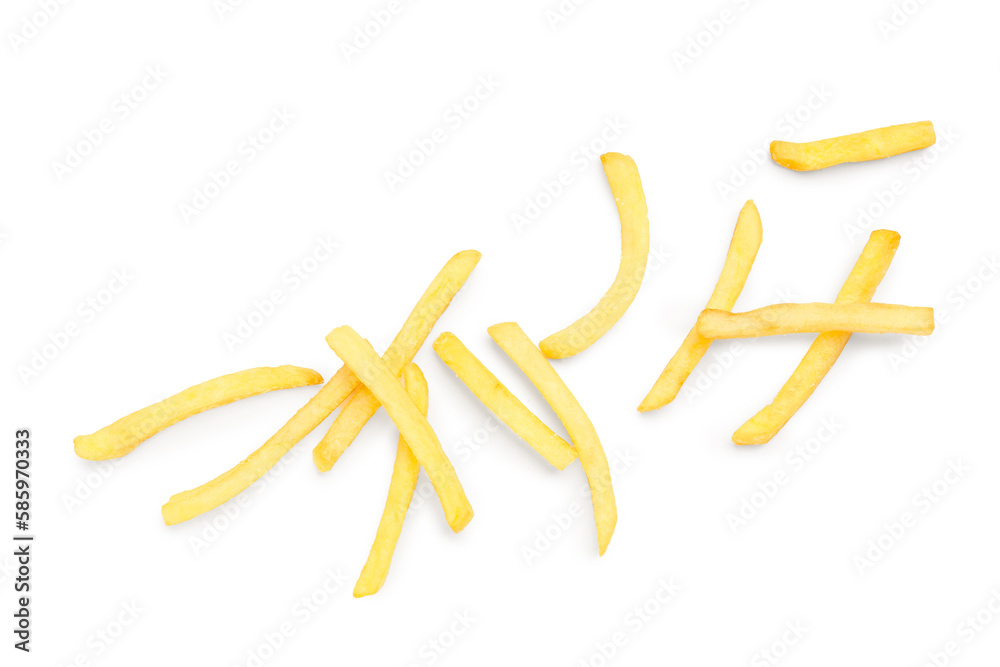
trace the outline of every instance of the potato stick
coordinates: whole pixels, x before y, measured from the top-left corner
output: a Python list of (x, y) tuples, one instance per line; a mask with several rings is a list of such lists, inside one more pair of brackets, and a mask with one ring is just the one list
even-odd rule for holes
[[(743, 288), (754, 261), (762, 239), (762, 224), (754, 201), (748, 200), (741, 210), (721, 274), (707, 307), (722, 310), (731, 310)], [(692, 328), (685, 339), (638, 408), (641, 413), (660, 408), (674, 400), (683, 385), (709, 347), (711, 341), (699, 336), (696, 327)]]
[(586, 413), (550, 363), (515, 322), (492, 325), (488, 330), (494, 340), (517, 365), (547, 401), (567, 430), (577, 451), (591, 491), (596, 523), (600, 555), (604, 554), (612, 537), (617, 521), (617, 512), (609, 465), (603, 448), (592, 423)]
[(937, 141), (932, 122), (924, 121), (880, 128), (832, 138), (805, 143), (773, 141), (770, 146), (772, 160), (787, 168), (798, 171), (812, 171), (843, 163), (876, 160), (931, 146)]
[(318, 470), (322, 472), (329, 471), (358, 435), (364, 426), (378, 410), (382, 406), (366, 387), (361, 386), (344, 404), (325, 435), (313, 450), (313, 460)]
[(592, 310), (574, 323), (543, 340), (539, 346), (548, 358), (565, 358), (581, 352), (601, 337), (620, 319), (634, 299), (641, 285), (649, 254), (649, 226), (646, 201), (636, 165), (631, 157), (617, 153), (605, 153), (601, 158), (612, 193), (615, 199), (621, 223), (622, 250), (619, 270), (610, 288)]
[[(440, 272), (409, 316), (400, 332), (386, 350), (383, 360), (389, 369), (398, 377), (407, 363), (411, 361), (439, 318), (475, 267), (482, 255), (477, 251), (470, 250), (457, 253)], [(313, 451), (314, 464), (323, 472), (330, 470), (370, 418), (377, 412), (380, 404), (366, 387), (360, 385), (354, 395), (347, 399), (327, 433)]]
[(473, 512), (452, 464), (445, 454), (436, 435), (426, 419), (398, 382), (396, 373), (387, 366), (370, 345), (348, 326), (342, 326), (333, 330), (326, 339), (334, 351), (365, 385), (383, 406), (421, 465), (426, 471), (442, 505), (448, 523), (454, 532), (460, 532), (472, 518)]
[(561, 470), (578, 457), (575, 449), (551, 430), (500, 382), (468, 349), (453, 333), (445, 332), (438, 337), (433, 346), (434, 350), (442, 360), (489, 410), (555, 467)]
[(929, 335), (934, 329), (933, 309), (929, 307), (916, 307), (876, 303), (831, 304), (825, 303), (807, 303), (803, 304), (778, 304), (743, 313), (734, 313), (718, 310), (704, 310), (698, 318), (697, 327), (699, 335), (710, 339), (755, 337), (796, 333), (819, 333), (830, 331), (869, 333), (889, 333), (919, 335)]
[[(387, 498), (384, 509), (371, 550), (352, 594), (357, 598), (377, 593), (384, 584), (407, 511), (419, 477), (420, 465), (402, 436), (400, 435)], [(404, 368), (403, 375), (406, 391), (422, 414), (426, 417), (428, 410), (428, 387), (422, 372), (415, 364), (411, 363)]]
[(212, 480), (198, 487), (173, 495), (160, 510), (166, 525), (172, 525), (188, 520), (213, 509), (233, 498), (256, 481), (275, 465), (279, 459), (320, 424), (347, 396), (359, 381), (346, 366), (341, 369), (263, 445), (234, 467)]
[(166, 399), (130, 414), (90, 435), (79, 436), (74, 439), (75, 452), (79, 457), (90, 460), (104, 460), (122, 457), (134, 450), (139, 444), (168, 427), (195, 414), (242, 399), (275, 390), (322, 383), (322, 376), (313, 370), (286, 365), (278, 367), (262, 367), (245, 370), (215, 378), (191, 387)]
[[(238, 465), (214, 479), (196, 488), (174, 495), (162, 508), (164, 522), (171, 525), (193, 518), (226, 502), (247, 488), (269, 470), (280, 458), (328, 417), (359, 385), (359, 379), (346, 367), (342, 367), (327, 383), (324, 387), (263, 445)], [(447, 262), (423, 294), (387, 351), (395, 358), (402, 357), (408, 363), (422, 344), (436, 320), (445, 309), (479, 260), (480, 253), (471, 250), (458, 253)]]
[[(818, 335), (788, 380), (782, 387), (771, 404), (763, 408), (734, 433), (733, 442), (739, 445), (764, 444), (774, 437), (811, 395), (838, 358), (851, 336), (850, 332), (831, 331)], [(872, 234), (837, 297), (836, 303), (868, 303), (889, 267), (901, 238), (897, 232), (876, 229)]]

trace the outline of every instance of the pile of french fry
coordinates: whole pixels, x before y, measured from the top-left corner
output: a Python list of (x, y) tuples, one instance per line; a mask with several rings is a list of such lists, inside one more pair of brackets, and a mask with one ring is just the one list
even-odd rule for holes
[[(458, 476), (427, 419), (429, 387), (413, 359), (480, 259), (479, 251), (465, 250), (453, 256), (431, 282), (382, 356), (352, 328), (339, 325), (325, 339), (344, 364), (271, 438), (237, 465), (201, 486), (173, 495), (162, 508), (163, 522), (172, 526), (214, 509), (246, 490), (339, 407), (332, 425), (313, 450), (313, 461), (320, 472), (329, 471), (379, 408), (383, 406), (400, 433), (385, 507), (373, 545), (353, 593), (357, 597), (373, 594), (383, 586), (421, 468), (428, 474), (449, 525), (457, 534), (474, 515)], [(441, 333), (432, 346), (439, 357), (488, 409), (555, 468), (562, 470), (578, 458), (591, 490), (600, 556), (606, 552), (618, 520), (609, 464), (593, 423), (548, 359), (570, 358), (588, 348), (623, 316), (641, 286), (649, 250), (649, 227), (646, 200), (635, 162), (625, 154), (609, 153), (601, 157), (622, 224), (621, 266), (610, 288), (590, 312), (536, 346), (516, 322), (489, 326), (488, 333), (539, 391), (567, 430), (569, 442), (558, 436), (509, 391), (452, 332)], [(898, 233), (880, 230), (873, 233), (834, 304), (778, 304), (743, 313), (732, 313), (763, 239), (758, 209), (751, 200), (742, 208), (720, 278), (707, 306), (638, 409), (644, 412), (670, 403), (714, 339), (814, 332), (819, 335), (775, 400), (735, 432), (736, 444), (757, 444), (769, 441), (802, 405), (835, 362), (853, 332), (928, 334), (934, 329), (932, 309), (870, 303), (899, 243)], [(121, 419), (95, 433), (73, 439), (77, 455), (90, 461), (123, 457), (148, 438), (186, 417), (247, 397), (279, 389), (320, 384), (323, 378), (311, 369), (285, 366), (249, 369), (203, 382)], [(807, 144), (773, 143), (774, 161), (793, 169), (810, 170), (841, 163), (884, 157), (933, 144), (933, 127), (918, 123)]]

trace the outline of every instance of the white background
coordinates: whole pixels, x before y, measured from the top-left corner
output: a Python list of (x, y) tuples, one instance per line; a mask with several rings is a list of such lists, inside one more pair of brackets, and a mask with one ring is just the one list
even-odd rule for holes
[[(990, 268), (1000, 244), (995, 211), (998, 6), (992, 2), (909, 2), (889, 33), (891, 2), (588, 2), (553, 27), (546, 15), (557, 3), (404, 2), (387, 26), (349, 61), (342, 49), (385, 3), (247, 2), (220, 16), (212, 3), (68, 2), (24, 44), (10, 41), (40, 9), (31, 0), (11, 0), (3, 9), (0, 271), (5, 360), (3, 538), (9, 541), (14, 428), (33, 430), (34, 650), (29, 657), (11, 649), (12, 560), (3, 547), (3, 664), (253, 665), (350, 664), (759, 665), (790, 622), (806, 629), (793, 646), (776, 646), (781, 665), (922, 664), (954, 639), (958, 652), (947, 664), (983, 665), (1000, 653), (1000, 616), (970, 637), (962, 624), (1000, 591), (995, 378), (998, 281)], [(384, 349), (431, 278), (454, 251), (482, 250), (483, 260), (416, 358), (430, 381), (430, 417), (475, 507), (475, 520), (458, 536), (449, 531), (434, 498), (410, 512), (384, 590), (362, 601), (350, 597), (382, 510), (397, 438), (381, 411), (330, 474), (317, 474), (309, 458), (328, 421), (239, 503), (168, 529), (159, 518), (162, 502), (221, 473), (264, 442), (315, 390), (300, 388), (257, 397), (189, 419), (147, 442), (112, 469), (74, 457), (72, 439), (199, 381), (244, 368), (291, 363), (332, 374), (339, 366), (323, 335), (346, 323)], [(555, 365), (593, 419), (608, 453), (631, 461), (615, 481), (620, 520), (608, 553), (601, 559), (579, 464), (558, 473), (491, 417), (429, 349), (436, 334), (451, 329), (532, 409), (563, 433), (550, 410), (485, 334), (491, 323), (516, 319), (536, 342), (584, 313), (610, 284), (619, 259), (619, 224), (600, 164), (579, 159), (609, 121), (625, 126), (606, 147), (635, 157), (646, 189), (654, 253), (642, 289), (624, 319), (591, 349)], [(752, 197), (761, 211), (765, 238), (737, 309), (834, 298), (872, 228), (897, 229), (903, 242), (875, 300), (936, 307), (939, 327), (929, 340), (857, 335), (806, 407), (766, 446), (736, 448), (730, 434), (773, 397), (810, 343), (808, 335), (714, 345), (691, 380), (701, 389), (652, 414), (634, 411), (712, 292), (741, 204)], [(759, 157), (770, 139), (809, 140), (926, 118), (938, 129), (937, 149), (812, 173), (793, 173)], [(295, 119), (190, 222), (179, 211), (279, 108)], [(437, 127), (447, 139), (393, 192), (384, 177)], [(247, 340), (231, 349), (224, 339), (275, 288), (287, 298)], [(738, 531), (726, 519), (778, 470), (789, 478)], [(573, 182), (525, 228), (511, 221), (564, 168)], [(114, 129), (62, 180), (54, 169), (106, 117)], [(19, 369), (72, 321), (82, 330), (25, 382)], [(314, 253), (319, 237), (339, 246), (299, 287), (282, 278)], [(969, 469), (926, 511), (913, 498), (945, 474), (951, 461)], [(525, 553), (573, 502), (586, 509), (534, 559)], [(459, 124), (446, 120), (450, 108), (475, 92), (481, 76), (500, 84)], [(115, 100), (142, 84), (148, 66), (166, 75), (123, 120)], [(90, 320), (78, 304), (100, 296), (117, 269), (129, 284)], [(802, 467), (795, 451), (820, 433), (825, 419), (837, 430)], [(133, 603), (142, 610), (109, 646), (97, 638)], [(880, 536), (889, 549), (868, 569), (856, 562)], [(908, 511), (917, 523), (893, 541), (882, 533)], [(293, 632), (275, 652), (261, 646), (286, 621)], [(627, 639), (606, 662), (598, 649), (618, 631)], [(649, 602), (670, 579), (681, 589), (669, 603)], [(448, 635), (456, 614), (474, 619), (459, 637)], [(328, 596), (321, 586), (338, 569), (343, 586)], [(299, 600), (312, 596), (325, 601), (306, 616)], [(638, 622), (632, 608), (648, 603), (653, 612)], [(858, 225), (859, 208), (881, 214)]]

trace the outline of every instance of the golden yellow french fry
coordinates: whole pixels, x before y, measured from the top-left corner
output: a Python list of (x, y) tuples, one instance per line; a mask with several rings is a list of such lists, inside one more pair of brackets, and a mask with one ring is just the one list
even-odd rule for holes
[(492, 325), (488, 330), (494, 340), (517, 365), (550, 405), (567, 430), (576, 449), (590, 487), (594, 509), (600, 555), (604, 554), (613, 535), (617, 520), (617, 510), (608, 461), (593, 424), (582, 407), (547, 359), (515, 322)]
[(803, 304), (778, 304), (742, 313), (734, 313), (718, 310), (704, 310), (698, 318), (697, 327), (699, 335), (711, 339), (743, 338), (798, 333), (820, 333), (830, 331), (865, 333), (886, 333), (920, 335), (929, 335), (934, 329), (933, 309), (929, 307), (917, 307), (878, 303), (846, 304), (807, 303)]
[[(172, 525), (193, 518), (228, 501), (247, 488), (269, 470), (280, 458), (328, 417), (359, 385), (359, 379), (345, 366), (340, 369), (309, 402), (305, 405), (263, 445), (243, 461), (218, 477), (196, 488), (173, 495), (161, 509), (165, 524)], [(436, 320), (447, 307), (480, 258), (480, 252), (469, 250), (458, 253), (447, 262), (423, 294), (387, 351), (394, 358), (402, 358), (408, 363), (427, 337)]]
[(870, 161), (928, 147), (937, 141), (932, 122), (924, 121), (880, 128), (832, 138), (805, 143), (773, 141), (770, 146), (772, 160), (787, 168), (798, 171), (810, 171), (850, 162)]
[[(377, 593), (384, 584), (405, 517), (418, 481), (420, 465), (404, 438), (400, 434), (388, 493), (384, 509), (371, 550), (354, 589), (353, 596), (358, 598)], [(410, 363), (404, 368), (403, 375), (406, 392), (422, 414), (426, 417), (428, 410), (428, 390), (426, 380), (416, 364)]]
[(77, 436), (74, 440), (75, 452), (79, 457), (90, 460), (104, 460), (122, 457), (134, 450), (139, 444), (168, 427), (190, 416), (249, 397), (276, 390), (322, 383), (322, 375), (312, 370), (295, 366), (286, 365), (278, 367), (262, 367), (245, 370), (215, 378), (191, 387), (157, 403), (132, 413), (90, 435)]
[[(469, 250), (455, 255), (441, 271), (411, 313), (400, 332), (387, 349), (383, 358), (388, 368), (398, 377), (407, 363), (411, 361), (439, 318), (475, 267), (482, 255), (477, 251)], [(313, 451), (314, 463), (319, 470), (324, 472), (329, 470), (353, 441), (362, 428), (378, 409), (380, 404), (366, 387), (361, 386), (345, 402), (327, 433)]]
[[(707, 307), (712, 309), (731, 310), (740, 294), (753, 264), (762, 239), (762, 226), (759, 214), (753, 200), (748, 200), (739, 215), (721, 274)], [(638, 408), (641, 413), (660, 408), (674, 400), (684, 383), (707, 351), (711, 341), (699, 336), (696, 326), (692, 328), (685, 339)]]
[[(811, 395), (838, 358), (851, 336), (850, 332), (832, 331), (818, 335), (788, 380), (779, 391), (772, 403), (762, 409), (734, 433), (733, 442), (738, 445), (764, 444), (774, 437)], [(836, 304), (865, 303), (870, 301), (891, 263), (900, 240), (899, 234), (893, 231), (875, 230), (872, 234), (837, 297)]]
[(348, 367), (343, 367), (264, 444), (236, 466), (201, 486), (173, 495), (160, 511), (166, 525), (172, 525), (188, 520), (213, 509), (233, 498), (254, 483), (276, 464), (278, 460), (298, 442), (313, 430), (346, 398), (358, 381)]
[(329, 471), (358, 435), (364, 426), (378, 410), (382, 406), (366, 387), (361, 386), (347, 399), (325, 435), (313, 450), (313, 460), (318, 470), (322, 472)]
[(453, 333), (445, 332), (438, 337), (433, 346), (434, 350), (442, 360), (489, 410), (555, 467), (561, 470), (578, 457), (575, 449), (567, 443), (549, 428), (502, 384), (462, 342)]
[(426, 471), (442, 505), (448, 523), (454, 532), (462, 530), (472, 518), (473, 512), (452, 464), (445, 454), (436, 435), (426, 419), (397, 380), (397, 376), (375, 352), (372, 346), (347, 325), (335, 329), (328, 335), (327, 340), (333, 350), (366, 386), (383, 406), (421, 465)]
[(548, 358), (565, 358), (581, 352), (601, 337), (620, 319), (634, 299), (641, 285), (649, 254), (649, 226), (646, 202), (637, 167), (631, 157), (617, 153), (605, 153), (600, 158), (617, 205), (622, 231), (622, 250), (619, 270), (613, 283), (601, 300), (591, 311), (569, 326), (543, 340), (539, 346)]

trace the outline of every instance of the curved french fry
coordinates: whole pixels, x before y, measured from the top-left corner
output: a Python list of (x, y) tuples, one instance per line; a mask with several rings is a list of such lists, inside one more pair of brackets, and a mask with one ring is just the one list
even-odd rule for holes
[[(247, 488), (267, 472), (283, 455), (324, 421), (361, 383), (351, 370), (345, 366), (336, 373), (317, 394), (266, 442), (243, 461), (216, 478), (196, 488), (176, 494), (161, 508), (165, 524), (172, 525), (193, 518), (226, 502)], [(385, 354), (409, 362), (429, 333), (435, 321), (446, 308), (480, 258), (480, 253), (471, 250), (458, 253), (449, 260), (423, 294)]]
[(442, 360), (488, 409), (556, 468), (561, 470), (578, 457), (575, 449), (552, 431), (496, 378), (453, 333), (445, 332), (440, 335), (432, 346)]
[[(397, 450), (386, 502), (373, 545), (354, 589), (353, 596), (358, 598), (377, 593), (384, 584), (405, 517), (419, 478), (420, 465), (401, 434), (397, 444)], [(428, 411), (428, 390), (426, 380), (416, 364), (410, 363), (404, 368), (403, 376), (406, 392), (425, 417)]]
[[(832, 331), (818, 335), (788, 380), (781, 388), (772, 403), (762, 409), (734, 433), (733, 442), (738, 445), (764, 444), (774, 437), (811, 395), (838, 358), (851, 336), (850, 332)], [(885, 230), (875, 230), (871, 235), (836, 299), (836, 303), (865, 303), (870, 301), (891, 263), (900, 240), (899, 233)]]
[(276, 390), (322, 383), (322, 376), (313, 370), (289, 365), (277, 367), (262, 367), (245, 370), (215, 378), (186, 389), (168, 398), (126, 416), (92, 434), (74, 437), (74, 450), (79, 457), (90, 460), (105, 460), (125, 456), (147, 439), (179, 421), (199, 413), (249, 397)]
[(452, 464), (445, 454), (436, 435), (425, 417), (400, 385), (397, 376), (375, 352), (369, 343), (348, 326), (342, 326), (333, 330), (326, 338), (332, 349), (359, 378), (383, 406), (427, 474), (439, 498), (448, 523), (454, 532), (460, 532), (472, 518), (473, 512)]
[(596, 523), (600, 555), (604, 554), (613, 535), (617, 520), (617, 510), (608, 461), (595, 429), (586, 413), (550, 363), (515, 322), (492, 325), (488, 330), (494, 340), (517, 365), (550, 405), (566, 428), (577, 451), (591, 491)]
[[(437, 321), (477, 264), (481, 256), (478, 251), (468, 250), (459, 253), (452, 257), (425, 292), (382, 358), (388, 368), (398, 377), (407, 363), (411, 361)], [(329, 470), (353, 441), (362, 428), (378, 409), (380, 404), (366, 387), (360, 386), (354, 394), (347, 399), (328, 431), (313, 451), (314, 463), (319, 470), (324, 472)]]
[(594, 308), (580, 319), (562, 330), (544, 339), (540, 344), (541, 351), (549, 358), (565, 358), (581, 352), (601, 337), (620, 319), (634, 299), (641, 285), (649, 254), (649, 226), (646, 202), (637, 167), (631, 157), (617, 153), (606, 153), (600, 157), (618, 209), (622, 230), (622, 250), (619, 270), (612, 285)]
[(773, 141), (770, 146), (771, 157), (777, 163), (789, 169), (800, 171), (812, 171), (844, 163), (876, 160), (931, 146), (937, 141), (932, 122), (924, 121), (914, 123), (895, 125), (832, 138), (805, 143)]
[[(753, 264), (762, 239), (762, 227), (759, 214), (753, 200), (748, 200), (740, 212), (721, 274), (707, 306), (712, 309), (731, 310), (740, 294)], [(638, 408), (641, 413), (660, 408), (674, 400), (684, 383), (707, 351), (711, 341), (700, 336), (693, 326), (685, 339)]]
[(734, 313), (718, 310), (704, 310), (698, 318), (697, 327), (699, 335), (711, 339), (756, 337), (794, 333), (820, 333), (830, 331), (869, 333), (887, 333), (921, 335), (929, 335), (934, 329), (933, 309), (929, 307), (916, 307), (876, 303), (831, 304), (823, 303), (807, 303), (803, 304), (778, 304), (742, 313)]

